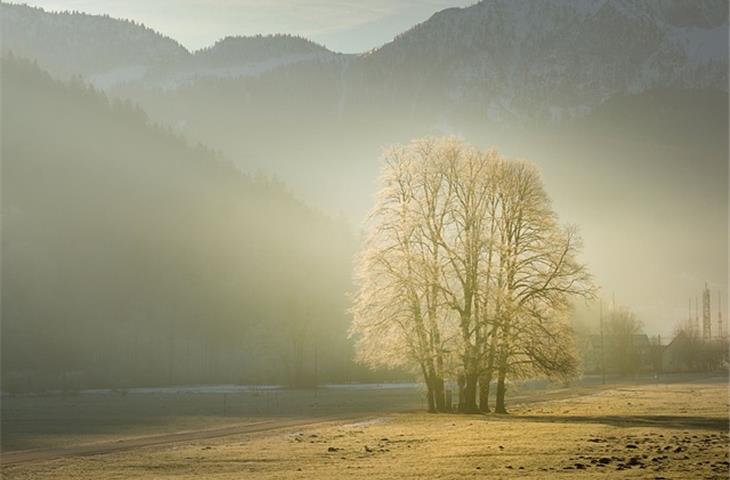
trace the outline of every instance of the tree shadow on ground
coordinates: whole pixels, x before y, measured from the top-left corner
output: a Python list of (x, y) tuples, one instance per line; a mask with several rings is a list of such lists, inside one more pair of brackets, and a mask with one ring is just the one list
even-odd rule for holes
[[(560, 423), (601, 424), (618, 427), (648, 427), (672, 429), (696, 429), (722, 431), (726, 432), (730, 430), (729, 418), (725, 417), (686, 416), (670, 415), (499, 415), (500, 420), (505, 420), (519, 422)], [(497, 415), (491, 415), (485, 418), (495, 418)]]

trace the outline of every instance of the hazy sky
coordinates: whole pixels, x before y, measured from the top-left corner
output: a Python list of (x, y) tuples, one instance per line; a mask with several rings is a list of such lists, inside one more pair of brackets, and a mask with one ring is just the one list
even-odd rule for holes
[(189, 49), (195, 50), (207, 46), (228, 35), (246, 35), (276, 33), (287, 33), (301, 35), (323, 44), (332, 50), (349, 53), (366, 51), (386, 43), (399, 33), (428, 18), (435, 12), (450, 7), (472, 5), (476, 0), (27, 0), (22, 2), (49, 10), (75, 10), (95, 14), (108, 14), (114, 17), (135, 19), (177, 40)]

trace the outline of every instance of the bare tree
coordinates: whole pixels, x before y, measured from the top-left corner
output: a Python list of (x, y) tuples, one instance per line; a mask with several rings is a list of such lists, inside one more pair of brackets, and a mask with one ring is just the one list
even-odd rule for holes
[(423, 237), (421, 206), (416, 204), (419, 197), (414, 148), (393, 148), (386, 155), (377, 202), (370, 216), (372, 227), (366, 239), (364, 248), (357, 262), (356, 279), (359, 285), (352, 311), (354, 316), (351, 334), (357, 338), (358, 359), (370, 365), (399, 366), (415, 366), (420, 369), (428, 389), (427, 398), (430, 411), (443, 411), (447, 409), (444, 396), (445, 338), (441, 331), (445, 316), (440, 315), (440, 292), (434, 288), (434, 277), (439, 277), (438, 255), (429, 248), (433, 243)]
[(444, 377), (449, 374), (458, 378), (460, 412), (488, 410), (489, 384), (497, 376), (497, 411), (504, 411), (505, 382), (508, 374), (516, 376), (536, 374), (552, 376), (571, 375), (578, 368), (571, 344), (572, 334), (565, 321), (569, 298), (575, 295), (591, 296), (592, 288), (586, 268), (575, 260), (580, 244), (574, 229), (559, 227), (536, 168), (524, 161), (505, 161), (495, 150), (481, 151), (454, 138), (424, 138), (390, 150), (386, 155), (380, 190), (357, 271), (359, 290), (355, 298), (352, 334), (357, 336), (359, 359), (370, 364), (413, 364), (419, 366), (429, 390), (429, 409), (443, 410)]
[[(500, 335), (497, 379), (496, 412), (505, 413), (506, 378), (509, 370), (510, 360), (516, 350), (525, 353), (531, 352), (522, 348), (526, 341), (523, 337), (549, 339), (548, 345), (561, 345), (565, 339), (561, 336), (569, 333), (569, 329), (559, 326), (547, 329), (546, 319), (562, 319), (563, 315), (545, 316), (545, 312), (560, 314), (568, 309), (570, 297), (579, 296), (592, 297), (593, 287), (586, 267), (576, 260), (581, 244), (575, 229), (561, 227), (551, 206), (538, 172), (534, 166), (524, 161), (511, 161), (499, 185), (502, 202), (502, 212), (499, 224), (501, 261), (504, 269), (503, 299), (498, 322)], [(542, 357), (534, 355), (531, 361), (544, 372), (549, 365)], [(575, 361), (567, 359), (552, 365), (560, 368), (572, 365)]]
[(488, 211), (494, 168), (498, 157), (495, 151), (482, 152), (455, 139), (428, 139), (417, 141), (413, 145), (419, 153), (421, 177), (419, 203), (421, 207), (421, 229), (434, 255), (433, 260), (439, 268), (439, 275), (431, 277), (432, 289), (442, 297), (442, 302), (450, 309), (457, 321), (453, 328), (458, 336), (460, 390), (459, 395), (459, 410), (464, 411), (477, 411), (476, 397), (480, 366), (480, 361), (485, 343), (485, 332), (480, 321), (482, 304), (479, 300), (479, 285), (485, 259), (483, 255), (488, 240), (485, 236), (485, 225), (489, 220)]
[(642, 325), (633, 312), (625, 307), (614, 307), (611, 311), (606, 325), (607, 353), (609, 369), (621, 375), (627, 375), (638, 372), (641, 364), (639, 339), (642, 334)]

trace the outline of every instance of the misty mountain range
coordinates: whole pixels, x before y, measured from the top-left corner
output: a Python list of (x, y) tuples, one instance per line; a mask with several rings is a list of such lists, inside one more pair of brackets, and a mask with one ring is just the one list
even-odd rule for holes
[(507, 155), (525, 157), (539, 164), (561, 220), (579, 224), (586, 243), (585, 257), (599, 284), (635, 309), (650, 329), (670, 333), (674, 323), (686, 316), (686, 294), (706, 280), (716, 287), (727, 288), (728, 92), (728, 5), (727, 1), (529, 0), (484, 0), (471, 7), (442, 10), (379, 48), (359, 54), (339, 54), (305, 39), (284, 34), (250, 37), (230, 36), (205, 49), (191, 53), (177, 42), (133, 21), (76, 13), (54, 13), (21, 5), (1, 3), (2, 52), (33, 60), (58, 80), (79, 76), (112, 97), (130, 101), (144, 109), (150, 122), (168, 127), (191, 143), (201, 142), (247, 172), (261, 170), (283, 179), (297, 196), (331, 214), (342, 212), (356, 225), (371, 205), (380, 152), (385, 145), (428, 134), (457, 134), (480, 146), (494, 146)]
[(394, 97), (410, 108), (421, 109), (424, 101), (437, 105), (442, 116), (455, 116), (467, 113), (493, 120), (539, 115), (560, 118), (584, 115), (611, 96), (660, 88), (711, 88), (727, 91), (728, 23), (728, 2), (598, 0), (589, 2), (551, 0), (543, 2), (491, 0), (468, 7), (443, 10), (379, 48), (360, 54), (338, 54), (305, 39), (286, 35), (247, 37), (228, 37), (205, 49), (190, 53), (177, 42), (135, 22), (78, 13), (52, 13), (21, 5), (2, 4), (2, 48), (36, 60), (55, 74), (81, 74), (99, 88), (134, 86), (173, 88), (212, 78), (233, 78), (283, 74), (299, 78), (303, 81), (316, 81), (307, 74), (315, 64), (322, 77), (338, 76), (333, 92), (339, 112), (357, 106), (363, 97), (387, 102)]

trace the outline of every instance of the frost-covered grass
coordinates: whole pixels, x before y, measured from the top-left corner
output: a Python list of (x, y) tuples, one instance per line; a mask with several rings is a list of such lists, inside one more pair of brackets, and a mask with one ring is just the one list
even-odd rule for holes
[(515, 407), (511, 415), (432, 415), (424, 413), (401, 413), (378, 416), (377, 421), (324, 423), (305, 428), (196, 441), (90, 457), (77, 457), (6, 467), (5, 478), (144, 478), (207, 478), (222, 479), (255, 478), (260, 479), (298, 478), (317, 479), (336, 478), (399, 479), (440, 478), (727, 478), (730, 471), (728, 467), (728, 384), (703, 382), (626, 386), (600, 390), (578, 397), (562, 398)]

